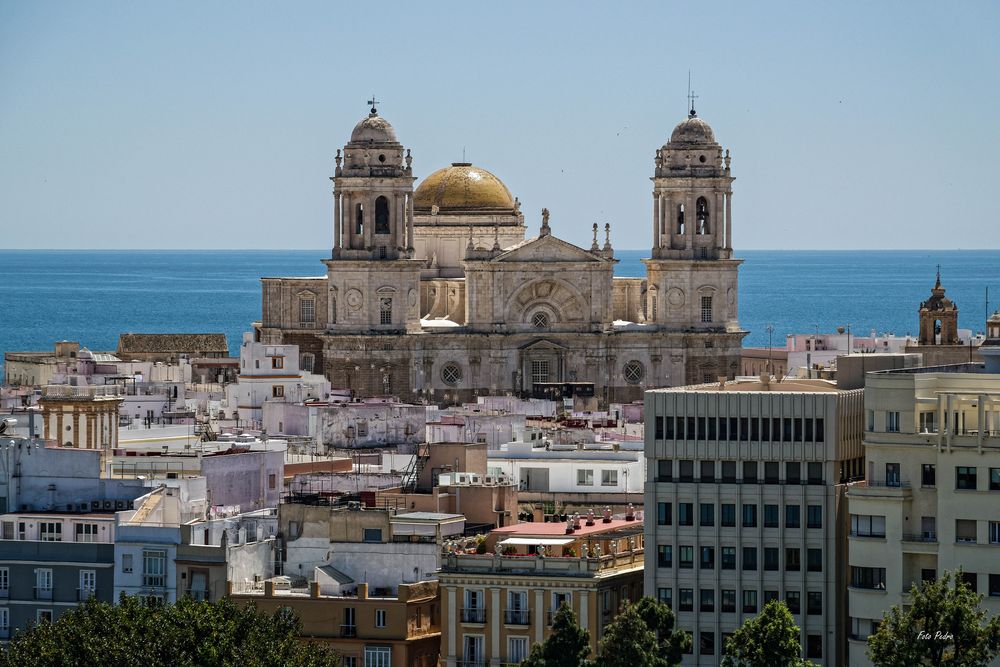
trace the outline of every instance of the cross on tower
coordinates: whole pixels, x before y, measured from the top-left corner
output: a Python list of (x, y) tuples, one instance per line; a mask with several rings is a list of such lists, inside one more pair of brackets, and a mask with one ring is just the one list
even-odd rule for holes
[(371, 99), (367, 101), (369, 102), (367, 103), (371, 105), (371, 113), (373, 114), (377, 114), (377, 110), (376, 106), (378, 102), (376, 98), (373, 93)]
[(691, 73), (689, 69), (688, 76), (688, 95), (687, 95), (689, 103), (688, 105), (689, 109), (689, 117), (696, 117), (696, 112), (694, 106), (694, 101), (698, 96), (694, 94), (694, 92), (691, 87)]

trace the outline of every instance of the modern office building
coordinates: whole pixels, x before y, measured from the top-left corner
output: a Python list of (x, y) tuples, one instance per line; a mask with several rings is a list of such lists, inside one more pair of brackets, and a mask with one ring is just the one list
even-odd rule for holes
[(670, 604), (678, 616), (678, 626), (693, 635), (693, 655), (684, 657), (684, 665), (718, 665), (726, 638), (771, 599), (785, 600), (799, 625), (804, 656), (821, 665), (843, 665), (846, 612), (846, 482), (862, 470), (863, 389), (844, 391), (828, 380), (775, 381), (763, 375), (760, 380), (743, 380), (650, 391), (645, 396), (647, 477), (645, 496), (646, 520), (645, 592)]
[(867, 665), (866, 640), (890, 606), (907, 603), (910, 586), (962, 567), (964, 580), (985, 598), (982, 607), (992, 614), (1000, 613), (1000, 368), (990, 368), (994, 352), (1000, 353), (1000, 316), (994, 316), (988, 325), (990, 336), (981, 348), (988, 365), (966, 364), (868, 373), (865, 392), (866, 425), (864, 443), (867, 466), (866, 480), (851, 483), (847, 494), (851, 525), (849, 541), (849, 665)]

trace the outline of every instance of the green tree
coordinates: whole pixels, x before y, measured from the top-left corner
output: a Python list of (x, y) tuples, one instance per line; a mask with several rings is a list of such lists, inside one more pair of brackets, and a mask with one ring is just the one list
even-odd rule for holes
[(599, 667), (672, 667), (680, 664), (683, 653), (690, 649), (692, 640), (686, 632), (675, 628), (675, 616), (667, 605), (645, 596), (637, 604), (627, 604), (607, 627), (602, 640), (600, 655), (595, 664)]
[(576, 615), (564, 602), (556, 612), (550, 636), (541, 644), (534, 644), (528, 658), (522, 662), (522, 667), (582, 667), (590, 664), (587, 659), (590, 652), (590, 632), (579, 626)]
[(925, 582), (919, 587), (913, 585), (910, 590), (911, 602), (904, 609), (897, 605), (886, 612), (878, 630), (868, 638), (868, 657), (879, 667), (909, 667), (921, 665), (946, 665), (950, 667), (976, 667), (988, 664), (1000, 653), (1000, 618), (996, 617), (986, 620), (987, 613), (979, 607), (983, 597), (973, 592), (958, 570), (954, 576), (946, 571), (938, 581)]
[(270, 616), (259, 612), (252, 606), (238, 606), (227, 600), (217, 603), (197, 602), (187, 597), (172, 605), (146, 603), (135, 597), (123, 596), (118, 606), (90, 599), (51, 623), (42, 623), (24, 632), (18, 632), (5, 650), (0, 651), (0, 667), (66, 667), (84, 665), (95, 667), (262, 667), (266, 665), (289, 665), (297, 667), (338, 667), (341, 659), (327, 648), (298, 640), (301, 625), (295, 614), (285, 607)]
[(801, 658), (800, 631), (786, 605), (779, 601), (770, 601), (762, 610), (760, 614), (745, 621), (742, 625), (727, 641), (724, 648), (722, 667), (797, 667), (810, 665), (810, 662)]

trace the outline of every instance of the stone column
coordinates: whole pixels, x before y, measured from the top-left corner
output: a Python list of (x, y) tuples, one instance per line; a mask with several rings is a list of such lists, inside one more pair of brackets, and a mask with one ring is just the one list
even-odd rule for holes
[(341, 249), (342, 226), (341, 209), (341, 199), (342, 195), (338, 192), (335, 192), (333, 200), (334, 210), (334, 249)]
[(544, 591), (540, 588), (535, 589), (535, 608), (534, 610), (535, 642), (540, 643), (543, 641), (543, 635), (545, 626), (547, 619), (544, 610)]
[(661, 214), (661, 207), (662, 197), (654, 192), (653, 217), (653, 248), (657, 250), (660, 246)]
[(364, 208), (364, 247), (367, 249), (374, 247), (374, 197), (370, 195), (365, 199)]
[(727, 192), (725, 199), (725, 237), (726, 235), (725, 248), (728, 250), (732, 250), (732, 237), (731, 214), (731, 208), (732, 192)]
[(457, 612), (456, 605), (457, 603), (456, 586), (446, 586), (447, 606), (448, 611), (447, 618), (442, 620), (446, 625), (448, 641), (447, 644), (446, 664), (450, 667), (455, 667), (455, 661), (457, 642)]
[(347, 248), (352, 248), (355, 225), (352, 199), (349, 192), (345, 199), (344, 193), (341, 194), (342, 212), (342, 247)]
[(491, 634), (491, 644), (490, 649), (491, 663), (495, 664), (499, 664), (500, 660), (501, 637), (500, 626), (502, 612), (500, 590), (499, 588), (491, 588)]
[(672, 202), (669, 194), (662, 195), (661, 212), (661, 234), (665, 235), (666, 239), (662, 246), (672, 248), (673, 244), (674, 231), (673, 227), (674, 223), (672, 216)]
[(394, 225), (396, 237), (395, 244), (398, 248), (404, 249), (407, 247), (405, 235), (406, 227), (405, 223), (406, 201), (406, 195), (405, 194), (397, 194), (394, 199)]
[(721, 249), (725, 247), (723, 205), (724, 193), (717, 191), (714, 205), (710, 213), (710, 218), (711, 232), (714, 236), (715, 241), (714, 248)]
[(686, 199), (685, 208), (685, 219), (686, 247), (693, 251), (695, 246), (694, 242), (695, 230), (697, 224), (696, 197), (694, 194), (689, 194)]
[(413, 192), (407, 194), (407, 241), (406, 246), (408, 250), (413, 250), (415, 246), (414, 243), (414, 213)]

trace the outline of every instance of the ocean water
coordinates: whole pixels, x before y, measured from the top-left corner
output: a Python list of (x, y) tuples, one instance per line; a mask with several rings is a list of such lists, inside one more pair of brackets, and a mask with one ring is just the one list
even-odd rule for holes
[[(46, 350), (58, 339), (76, 340), (94, 350), (113, 350), (122, 332), (224, 332), (234, 353), (251, 322), (260, 318), (260, 276), (323, 275), (323, 251), (153, 251), (0, 251), (0, 351)], [(740, 270), (740, 322), (749, 332), (745, 346), (767, 346), (766, 324), (774, 324), (774, 345), (781, 346), (787, 333), (828, 332), (847, 324), (859, 336), (871, 332), (916, 333), (918, 303), (929, 295), (939, 263), (947, 294), (960, 308), (959, 326), (979, 331), (984, 328), (988, 287), (991, 310), (1000, 307), (1000, 250), (919, 251), (743, 251), (736, 254), (745, 261)], [(641, 260), (648, 251), (618, 250), (617, 276), (644, 276)]]

